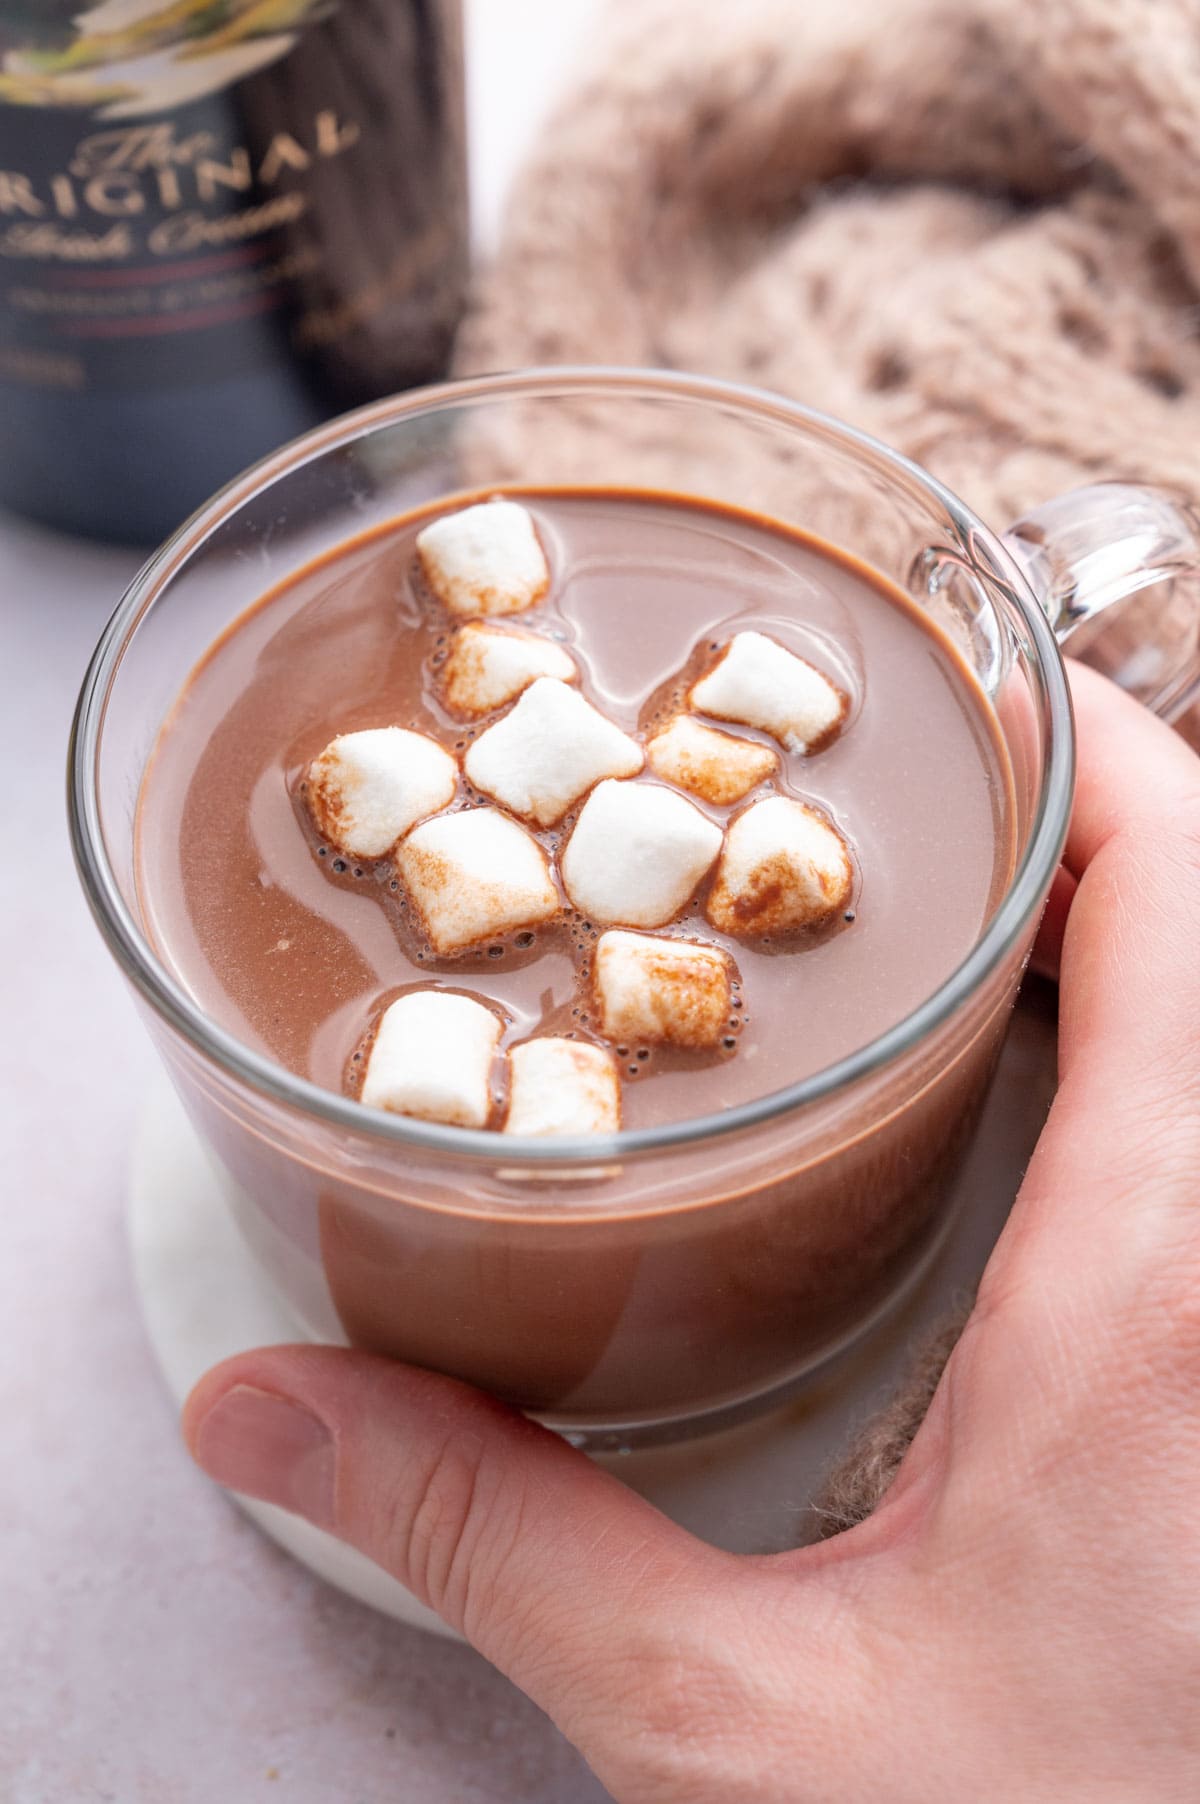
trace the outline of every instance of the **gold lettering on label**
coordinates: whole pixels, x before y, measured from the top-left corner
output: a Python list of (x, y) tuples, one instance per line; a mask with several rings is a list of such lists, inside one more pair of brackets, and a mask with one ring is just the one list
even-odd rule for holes
[(282, 225), (293, 223), (304, 215), (308, 207), (308, 197), (298, 190), (276, 197), (262, 206), (246, 208), (233, 214), (212, 219), (197, 211), (181, 213), (159, 222), (149, 233), (148, 248), (154, 256), (163, 256), (236, 243), (260, 236)]
[(0, 171), (0, 213), (7, 214), (21, 213), (37, 218), (45, 213), (45, 205), (35, 196), (28, 176), (14, 172)]
[(169, 168), (176, 165), (192, 166), (216, 145), (212, 133), (198, 133), (184, 140), (176, 140), (174, 123), (169, 121), (158, 124), (93, 134), (79, 141), (68, 165), (69, 172), (81, 179), (118, 170), (128, 170), (138, 173)]
[[(75, 220), (87, 212), (108, 219), (162, 213), (143, 244), (135, 244), (129, 233), (17, 232), (15, 227), (0, 238), (0, 255), (70, 261), (132, 257), (140, 251), (158, 257), (184, 249), (240, 242), (302, 217), (309, 205), (301, 189), (283, 181), (290, 172), (303, 175), (317, 159), (335, 158), (361, 142), (362, 126), (328, 108), (314, 114), (309, 134), (276, 133), (257, 165), (244, 145), (221, 150), (213, 133), (199, 132), (179, 139), (172, 121), (93, 133), (78, 142), (65, 169), (38, 182), (23, 172), (0, 170), (0, 218), (24, 221)], [(250, 206), (209, 219), (200, 208), (230, 206), (230, 195), (253, 195)], [(273, 200), (261, 199), (253, 191), (284, 184)]]
[(26, 223), (11, 226), (0, 235), (0, 256), (12, 258), (32, 258), (74, 263), (129, 259), (133, 251), (133, 239), (128, 224), (114, 224), (107, 232), (96, 234), (83, 231), (67, 232), (54, 222)]
[(229, 164), (218, 163), (208, 158), (201, 159), (195, 166), (197, 194), (202, 203), (213, 203), (221, 189), (243, 192), (251, 188), (253, 178), (248, 154), (243, 146), (231, 151)]
[(112, 175), (91, 177), (83, 187), (83, 200), (91, 210), (103, 216), (127, 216), (141, 213), (145, 208), (145, 197), (134, 175), (126, 173), (117, 173)]
[(50, 186), (57, 214), (61, 217), (75, 218), (78, 213), (78, 204), (73, 184), (67, 176), (57, 173), (50, 178)]
[(160, 202), (164, 209), (174, 209), (183, 205), (183, 195), (177, 172), (174, 167), (165, 167), (154, 172)]
[(38, 386), (79, 389), (86, 385), (85, 369), (79, 359), (71, 355), (16, 347), (0, 347), (0, 375), (7, 379), (22, 381)]
[(277, 182), (282, 171), (287, 168), (303, 171), (311, 167), (311, 158), (289, 133), (280, 133), (275, 135), (260, 165), (258, 173), (260, 182), (268, 185)]
[(340, 122), (336, 113), (330, 109), (323, 109), (317, 113), (314, 123), (316, 148), (319, 155), (326, 158), (335, 156), (357, 144), (361, 137), (361, 129), (357, 121)]

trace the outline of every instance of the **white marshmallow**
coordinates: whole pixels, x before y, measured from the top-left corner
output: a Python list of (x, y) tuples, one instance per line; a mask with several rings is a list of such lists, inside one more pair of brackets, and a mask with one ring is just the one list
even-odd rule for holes
[(651, 927), (664, 925), (680, 912), (721, 849), (723, 831), (675, 791), (653, 784), (609, 780), (600, 783), (584, 804), (561, 859), (561, 873), (569, 899), (581, 913), (607, 925)]
[(620, 1090), (614, 1061), (608, 1052), (590, 1043), (550, 1037), (528, 1041), (512, 1049), (510, 1056), (511, 1092), (505, 1133), (538, 1136), (614, 1133), (620, 1128)]
[(681, 713), (651, 739), (646, 747), (648, 762), (656, 774), (720, 807), (740, 801), (751, 789), (778, 771), (778, 753), (758, 742), (742, 739), (705, 725), (690, 716)]
[(713, 1046), (728, 1031), (733, 963), (719, 948), (683, 939), (669, 939), (611, 930), (601, 935), (596, 947), (593, 983), (600, 1029), (606, 1038), (627, 1043), (664, 1043), (697, 1048)]
[(449, 954), (503, 932), (549, 920), (559, 911), (560, 902), (542, 849), (525, 829), (490, 807), (446, 814), (425, 822), (403, 841), (397, 852), (397, 870), (423, 921), (431, 943), (439, 954)]
[(529, 610), (544, 596), (549, 586), (549, 568), (529, 512), (517, 502), (494, 499), (441, 517), (417, 533), (416, 546), (423, 575), (439, 601), (454, 615), (504, 615)]
[(362, 858), (381, 858), (416, 821), (446, 806), (454, 795), (459, 770), (453, 756), (426, 736), (394, 726), (355, 732), (335, 738), (309, 767), (307, 802), (320, 834), (341, 850)]
[(503, 1024), (492, 1010), (465, 996), (436, 991), (416, 991), (400, 997), (385, 1010), (370, 1051), (360, 1098), (365, 1105), (421, 1119), (474, 1128), (486, 1126), (491, 1106), (490, 1075)]
[(574, 688), (552, 678), (539, 678), (528, 688), (510, 712), (483, 733), (467, 750), (464, 767), (471, 783), (518, 814), (546, 827), (558, 821), (577, 798), (604, 777), (631, 776), (641, 769), (645, 757), (641, 747), (595, 709)]
[(771, 796), (752, 804), (731, 823), (706, 910), (709, 921), (720, 931), (741, 936), (790, 932), (826, 919), (847, 907), (852, 892), (853, 872), (848, 850), (839, 833), (814, 810), (784, 796)]
[(756, 631), (736, 633), (718, 662), (689, 691), (689, 704), (706, 714), (768, 731), (792, 752), (804, 753), (830, 738), (846, 715), (847, 699), (820, 671), (770, 638)]
[(571, 682), (578, 676), (573, 658), (559, 645), (542, 636), (517, 629), (505, 630), (474, 621), (456, 630), (451, 650), (439, 678), (444, 700), (451, 713), (473, 719), (498, 709), (518, 696), (534, 679), (544, 676)]

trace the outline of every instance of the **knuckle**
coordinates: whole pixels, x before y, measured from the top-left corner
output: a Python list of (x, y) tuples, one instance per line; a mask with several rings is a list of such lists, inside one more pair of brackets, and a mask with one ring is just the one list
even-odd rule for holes
[(692, 1804), (737, 1797), (740, 1804), (755, 1804), (765, 1780), (765, 1744), (771, 1739), (754, 1675), (762, 1672), (761, 1650), (745, 1645), (724, 1615), (710, 1627), (704, 1620), (661, 1626), (623, 1649), (623, 1756), (631, 1782), (628, 1794), (663, 1804)]
[(488, 1513), (491, 1490), (485, 1440), (468, 1429), (456, 1428), (447, 1434), (397, 1495), (388, 1500), (384, 1540), (404, 1582), (435, 1610), (457, 1626), (461, 1626), (473, 1566)]
[(478, 1428), (460, 1422), (447, 1431), (411, 1475), (408, 1483), (386, 1502), (383, 1536), (390, 1567), (421, 1599), (474, 1644), (486, 1641), (493, 1660), (513, 1656), (527, 1644), (534, 1653), (537, 1641), (536, 1588), (525, 1585), (515, 1567), (528, 1557), (528, 1478), (494, 1441), (485, 1419)]

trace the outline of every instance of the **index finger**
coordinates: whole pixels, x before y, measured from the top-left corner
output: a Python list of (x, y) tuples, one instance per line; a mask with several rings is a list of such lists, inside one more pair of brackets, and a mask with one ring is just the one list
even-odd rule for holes
[(1074, 665), (1071, 679), (1077, 726), (1079, 778), (1064, 862), (1077, 882), (1064, 937), (1060, 1001), (1060, 1075), (1065, 1083), (1086, 1080), (1093, 1098), (1106, 1093), (1114, 1104), (1150, 1091), (1161, 1097), (1181, 1072), (1197, 1077), (1200, 1064), (1200, 760), (1171, 729), (1091, 670)]
[(1068, 662), (1078, 741), (1078, 777), (1071, 823), (1063, 863), (1078, 879), (1115, 834), (1155, 829), (1162, 818), (1169, 820), (1177, 809), (1194, 809), (1200, 797), (1200, 758), (1175, 731), (1089, 667), (1072, 661)]
[(1060, 983), (1059, 1092), (1021, 1194), (1022, 1237), (1032, 1230), (1045, 1257), (1042, 1235), (1077, 1237), (1082, 1226), (1092, 1255), (1122, 1247), (1148, 1224), (1150, 1212), (1182, 1205), (1192, 1212), (1200, 1182), (1200, 759), (1164, 724), (1092, 671), (1074, 665), (1071, 678), (1077, 721), (1079, 781), (1064, 863), (1077, 882), (1064, 934)]

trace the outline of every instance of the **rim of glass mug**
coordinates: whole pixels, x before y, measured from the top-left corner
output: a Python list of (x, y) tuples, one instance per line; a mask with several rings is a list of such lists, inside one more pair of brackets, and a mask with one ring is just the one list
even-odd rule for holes
[[(113, 612), (87, 668), (71, 731), (68, 759), (68, 813), (73, 852), (85, 894), (102, 935), (123, 973), (164, 1021), (227, 1074), (277, 1103), (306, 1112), (357, 1135), (472, 1161), (558, 1167), (657, 1153), (739, 1133), (829, 1097), (880, 1070), (937, 1030), (1007, 958), (1047, 893), (1065, 841), (1074, 786), (1074, 731), (1069, 689), (1057, 639), (1031, 585), (1000, 537), (947, 488), (909, 458), (837, 419), (759, 388), (674, 372), (606, 366), (560, 366), (456, 380), (405, 392), (346, 414), (282, 447), (232, 480), (188, 519), (143, 565)], [(98, 790), (100, 744), (109, 690), (126, 647), (141, 620), (211, 533), (253, 496), (315, 458), (387, 425), (477, 399), (585, 394), (598, 389), (703, 401), (849, 447), (894, 480), (899, 475), (941, 504), (973, 556), (1020, 613), (1035, 653), (1031, 673), (1048, 755), (1024, 851), (1005, 895), (970, 953), (934, 992), (900, 1021), (853, 1053), (798, 1082), (715, 1114), (605, 1136), (498, 1139), (493, 1130), (450, 1127), (387, 1114), (320, 1087), (249, 1048), (202, 1012), (155, 954), (126, 903), (105, 847)]]

